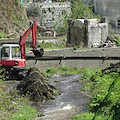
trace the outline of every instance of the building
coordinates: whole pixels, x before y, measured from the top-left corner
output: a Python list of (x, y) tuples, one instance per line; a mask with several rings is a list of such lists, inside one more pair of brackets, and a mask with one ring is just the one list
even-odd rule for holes
[(117, 31), (115, 32), (120, 32), (120, 0), (94, 0), (94, 11), (95, 13), (100, 15), (102, 17), (108, 17), (108, 21), (109, 19), (111, 26), (112, 24), (112, 28), (114, 28), (114, 30), (113, 32)]
[(98, 45), (102, 43), (100, 42), (105, 42), (108, 36), (108, 24), (105, 18), (103, 18), (102, 17), (101, 22), (97, 22), (99, 21), (96, 19), (77, 19), (73, 21), (71, 20), (68, 21), (69, 27), (67, 42), (75, 45), (80, 45), (81, 47), (90, 48), (95, 44), (99, 44)]

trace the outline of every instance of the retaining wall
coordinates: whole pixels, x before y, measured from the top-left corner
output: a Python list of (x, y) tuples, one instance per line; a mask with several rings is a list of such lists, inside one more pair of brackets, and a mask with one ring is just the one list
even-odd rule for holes
[[(60, 60), (43, 61), (37, 61), (37, 63), (35, 64), (36, 61), (34, 60), (28, 60), (27, 62), (26, 60), (27, 67), (35, 67), (39, 69), (41, 71), (46, 71), (46, 69), (51, 67), (56, 68), (62, 66), (76, 67), (80, 67), (97, 68), (105, 68), (109, 66), (111, 62), (112, 63), (115, 63), (120, 62), (120, 60), (104, 60), (106, 61), (100, 60), (62, 60), (60, 65), (59, 62), (60, 64)], [(44, 56), (61, 56), (59, 55), (68, 56), (120, 56), (120, 48), (106, 48), (92, 49), (88, 50), (74, 51), (73, 48), (69, 48), (65, 49), (61, 49), (53, 50), (49, 50), (45, 51)]]

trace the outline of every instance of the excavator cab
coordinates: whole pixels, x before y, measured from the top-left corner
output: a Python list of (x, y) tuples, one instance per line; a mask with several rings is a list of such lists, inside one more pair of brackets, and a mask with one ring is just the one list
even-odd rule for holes
[(3, 45), (2, 45), (1, 50), (0, 54), (1, 53), (0, 57), (2, 58), (0, 59), (11, 59), (16, 58), (20, 59), (19, 45), (15, 44), (5, 44)]
[(20, 69), (25, 67), (25, 60), (23, 59), (21, 59), (21, 55), (19, 50), (20, 48), (18, 44), (3, 44), (0, 50), (0, 63), (3, 67), (8, 68), (12, 67), (15, 68), (20, 68)]

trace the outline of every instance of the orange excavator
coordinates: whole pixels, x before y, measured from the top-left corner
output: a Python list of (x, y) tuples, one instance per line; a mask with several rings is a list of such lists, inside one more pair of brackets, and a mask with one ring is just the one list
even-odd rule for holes
[(29, 27), (20, 37), (19, 44), (4, 44), (1, 46), (0, 53), (0, 64), (3, 69), (4, 67), (6, 71), (9, 71), (5, 73), (9, 73), (9, 77), (11, 78), (15, 77), (19, 78), (19, 76), (22, 76), (18, 74), (21, 73), (25, 70), (26, 64), (26, 58), (25, 43), (26, 39), (31, 32), (32, 32), (32, 52), (33, 52), (35, 57), (42, 57), (44, 52), (43, 48), (37, 48), (36, 34), (37, 32), (37, 24), (35, 20)]

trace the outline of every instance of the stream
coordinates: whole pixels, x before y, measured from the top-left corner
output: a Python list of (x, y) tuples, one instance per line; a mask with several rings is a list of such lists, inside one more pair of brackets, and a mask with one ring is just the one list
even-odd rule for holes
[(90, 96), (88, 95), (84, 92), (80, 90), (82, 88), (82, 84), (80, 78), (81, 78), (81, 74), (73, 74), (69, 75), (54, 75), (49, 78), (53, 80), (50, 81), (50, 84), (54, 86), (60, 93), (60, 94), (55, 97), (55, 99), (48, 101), (40, 103), (32, 103), (32, 106), (36, 108), (36, 109), (42, 113), (43, 113), (44, 116), (36, 118), (36, 120), (70, 120), (73, 115), (79, 114), (86, 111), (87, 110), (87, 106), (90, 100)]

